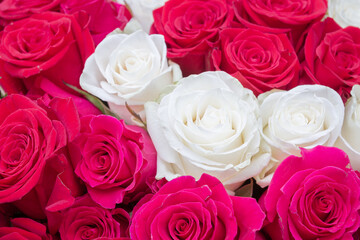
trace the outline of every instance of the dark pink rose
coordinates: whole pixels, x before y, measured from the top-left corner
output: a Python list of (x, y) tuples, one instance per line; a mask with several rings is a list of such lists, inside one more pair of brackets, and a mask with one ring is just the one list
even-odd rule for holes
[(28, 218), (15, 218), (11, 220), (11, 226), (7, 227), (0, 227), (0, 239), (3, 240), (53, 240), (52, 236), (47, 233), (46, 226), (40, 223)]
[(3, 0), (0, 4), (0, 26), (3, 27), (13, 21), (19, 20), (30, 16), (37, 13), (41, 13), (47, 11), (55, 11), (59, 10), (59, 5), (62, 0)]
[(61, 5), (61, 11), (68, 14), (74, 13), (78, 11), (84, 11), (91, 16), (90, 18), (88, 27), (96, 45), (109, 33), (113, 31), (114, 29), (119, 28), (122, 30), (131, 18), (131, 14), (124, 5), (120, 4), (115, 1), (109, 0), (65, 0)]
[(360, 84), (360, 29), (355, 27), (341, 28), (332, 18), (327, 18), (325, 21), (315, 24), (310, 30), (306, 39), (304, 48), (305, 58), (305, 71), (312, 82), (318, 84), (329, 86), (338, 92), (345, 101), (349, 96), (353, 85)]
[(166, 2), (164, 6), (158, 9), (154, 10), (153, 14), (154, 18), (154, 23), (150, 32), (164, 35), (168, 50), (167, 54), (168, 58), (179, 64), (184, 75), (186, 76), (195, 73), (200, 73), (209, 69), (209, 53), (218, 37), (218, 30), (229, 25), (233, 17), (233, 12), (231, 8), (225, 0), (171, 0)]
[(35, 79), (35, 84), (39, 88), (34, 88), (29, 91), (26, 95), (30, 98), (35, 100), (42, 97), (46, 95), (51, 98), (56, 98), (54, 97), (63, 98), (72, 98), (73, 101), (77, 109), (80, 116), (91, 115), (96, 115), (101, 114), (101, 111), (93, 104), (85, 98), (65, 89), (60, 87), (53, 82), (42, 76), (40, 76)]
[(129, 235), (128, 231), (130, 218), (128, 213), (124, 210), (120, 208), (109, 210), (105, 209), (93, 202), (89, 196), (85, 194), (85, 196), (78, 198), (74, 205), (70, 208), (63, 212), (61, 225), (59, 230), (61, 239), (71, 239), (75, 240), (90, 239), (108, 239), (127, 238)]
[(324, 16), (327, 10), (327, 0), (302, 0), (298, 1), (288, 0), (277, 1), (259, 0), (235, 0), (233, 3), (236, 21), (247, 28), (257, 29), (263, 32), (280, 33), (287, 33), (296, 50), (300, 49), (303, 43), (303, 39), (309, 27), (313, 24), (320, 21)]
[(94, 201), (106, 208), (114, 208), (117, 203), (127, 203), (138, 200), (149, 190), (146, 181), (150, 176), (154, 178), (156, 171), (156, 152), (149, 136), (144, 129), (139, 127), (126, 125), (123, 120), (118, 120), (113, 117), (105, 115), (100, 115), (96, 116), (86, 116), (81, 119), (81, 131), (79, 135), (72, 143), (72, 158), (76, 173), (86, 184), (89, 194)]
[(214, 177), (204, 174), (197, 182), (192, 176), (185, 176), (177, 178), (167, 183), (154, 195), (147, 195), (134, 209), (132, 221), (130, 228), (130, 237), (135, 240), (138, 239), (239, 239), (255, 239), (256, 231), (261, 228), (265, 216), (255, 199), (251, 198), (229, 196), (221, 182)]
[(14, 94), (0, 100), (0, 203), (4, 203), (19, 200), (32, 190), (36, 186), (43, 174), (44, 169), (48, 160), (57, 155), (58, 151), (62, 148), (78, 134), (79, 130), (79, 118), (75, 107), (71, 99), (62, 99), (56, 98), (46, 102), (40, 99), (37, 103), (24, 96)]
[(298, 84), (300, 65), (296, 54), (290, 42), (285, 34), (274, 34), (264, 33), (254, 29), (228, 28), (221, 31), (219, 36), (220, 42), (219, 47), (212, 50), (212, 63), (215, 69), (224, 71), (230, 74), (239, 80), (243, 86), (250, 89), (257, 95), (275, 88), (280, 89), (290, 89)]
[(68, 92), (69, 88), (62, 82), (66, 82), (80, 89), (79, 80), (85, 61), (94, 51), (94, 44), (91, 36), (87, 28), (82, 25), (89, 19), (82, 19), (85, 17), (81, 14), (71, 15), (53, 12), (43, 12), (45, 13), (35, 14), (25, 19), (20, 20), (6, 26), (0, 34), (0, 83), (4, 89), (8, 94), (15, 93), (24, 93), (33, 88), (39, 88), (36, 84), (36, 77), (43, 76)]
[(291, 156), (285, 159), (278, 167), (272, 179), (267, 192), (265, 192), (261, 199), (266, 210), (268, 224), (265, 224), (265, 231), (274, 239), (352, 239), (352, 235), (359, 228), (360, 222), (360, 180), (356, 173), (351, 169), (348, 157), (343, 151), (336, 148), (319, 146), (309, 150), (302, 149), (301, 153), (302, 157)]

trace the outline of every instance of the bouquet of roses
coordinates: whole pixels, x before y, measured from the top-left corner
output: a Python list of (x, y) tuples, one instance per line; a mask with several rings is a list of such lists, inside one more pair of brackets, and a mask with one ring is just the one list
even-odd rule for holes
[(43, 240), (50, 239), (215, 239), (360, 239), (360, 24), (359, 19), (360, 3), (356, 0), (123, 0), (1, 0), (0, 5), (0, 240), (25, 239)]

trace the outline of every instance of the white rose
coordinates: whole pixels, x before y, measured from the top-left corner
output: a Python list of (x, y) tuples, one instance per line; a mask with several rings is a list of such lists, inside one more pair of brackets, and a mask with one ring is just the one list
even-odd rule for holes
[(108, 102), (111, 109), (117, 113), (128, 122), (131, 115), (125, 110), (125, 101), (134, 110), (143, 115), (143, 104), (147, 101), (155, 100), (165, 88), (182, 77), (180, 69), (176, 64), (169, 66), (166, 56), (167, 51), (163, 36), (156, 34), (150, 36), (143, 31), (139, 30), (129, 35), (125, 34), (110, 34), (97, 46), (94, 53), (86, 61), (84, 69), (80, 79), (80, 84), (83, 89), (103, 100)]
[(349, 156), (350, 162), (354, 170), (360, 171), (360, 85), (354, 85), (351, 92), (352, 97), (348, 101), (346, 104), (344, 121), (340, 137), (336, 143), (335, 146), (345, 151)]
[(260, 128), (261, 124), (257, 100), (251, 91), (242, 87), (238, 80), (224, 72), (205, 72), (199, 75), (192, 75), (181, 80), (172, 92), (162, 98), (161, 103), (149, 102), (145, 104), (148, 131), (158, 152), (157, 167), (157, 179), (165, 177), (168, 181), (182, 175), (190, 175), (199, 180), (202, 173), (207, 173), (216, 177), (222, 182), (229, 191), (233, 191), (246, 180), (258, 174), (268, 163), (270, 155), (260, 144)]
[(128, 5), (131, 10), (133, 18), (134, 18), (139, 22), (145, 32), (149, 33), (151, 26), (152, 25), (154, 21), (153, 14), (153, 10), (154, 10), (163, 6), (167, 0), (125, 0), (126, 4)]
[(300, 155), (300, 147), (309, 149), (318, 145), (333, 146), (340, 134), (344, 116), (344, 106), (339, 94), (330, 88), (325, 86), (317, 85), (302, 85), (287, 91), (270, 92), (259, 95), (260, 107), (260, 111), (262, 119), (262, 134), (264, 139), (271, 146), (271, 160), (269, 164), (256, 179), (258, 184), (263, 187), (268, 185), (276, 168), (283, 159), (290, 155)]
[(351, 26), (360, 27), (360, 4), (359, 0), (328, 0), (328, 15), (336, 21), (340, 26), (344, 28), (348, 26)]

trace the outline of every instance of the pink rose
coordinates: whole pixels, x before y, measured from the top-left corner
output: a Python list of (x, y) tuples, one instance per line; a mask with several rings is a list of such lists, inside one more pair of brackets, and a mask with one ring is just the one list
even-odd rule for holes
[(274, 239), (352, 239), (352, 234), (357, 231), (360, 225), (360, 180), (356, 173), (349, 166), (349, 160), (346, 154), (340, 149), (329, 147), (318, 146), (310, 150), (302, 149), (301, 157), (291, 156), (287, 158), (280, 164), (275, 173), (270, 184), (267, 192), (265, 192), (261, 199), (266, 210), (268, 224), (265, 224), (265, 231)]
[(40, 223), (28, 218), (15, 218), (11, 220), (11, 227), (0, 227), (0, 239), (3, 240), (49, 240), (54, 239), (47, 233), (46, 229), (46, 226)]
[(71, 99), (60, 99), (56, 98), (46, 103), (40, 99), (37, 103), (22, 95), (11, 95), (0, 100), (0, 164), (1, 168), (0, 177), (0, 203), (10, 202), (21, 199), (34, 188), (43, 174), (45, 166), (49, 159), (56, 156), (58, 152), (63, 147), (77, 135), (79, 131), (79, 120), (76, 109)]
[(75, 168), (75, 172), (86, 184), (89, 194), (94, 201), (106, 208), (114, 208), (116, 204), (124, 202), (125, 203), (138, 200), (149, 190), (146, 182), (149, 177), (155, 177), (156, 169), (156, 154), (155, 149), (148, 135), (145, 130), (139, 127), (126, 125), (123, 120), (118, 120), (113, 117), (105, 115), (99, 115), (97, 116), (89, 116), (81, 118), (81, 131), (79, 135), (72, 143), (72, 158)]
[(355, 27), (341, 28), (332, 18), (328, 18), (324, 21), (316, 24), (310, 29), (306, 39), (304, 48), (305, 58), (305, 71), (310, 80), (317, 84), (325, 85), (332, 88), (340, 94), (344, 101), (349, 97), (353, 85), (360, 84), (360, 29)]
[(91, 200), (87, 194), (82, 197), (78, 198), (74, 205), (70, 208), (63, 212), (61, 225), (59, 230), (61, 239), (71, 239), (75, 240), (90, 239), (116, 239), (122, 237), (127, 238), (129, 235), (128, 231), (130, 218), (128, 213), (124, 210), (120, 208), (109, 210), (102, 208)]
[(52, 10), (53, 11), (59, 10), (59, 5), (62, 0), (30, 0), (32, 1), (26, 0), (3, 0), (0, 4), (0, 26), (3, 27), (13, 21), (19, 20), (30, 16), (34, 14)]
[(63, 81), (80, 88), (79, 81), (85, 61), (94, 51), (94, 44), (88, 29), (84, 27), (86, 20), (83, 15), (71, 15), (53, 12), (44, 12), (46, 13), (35, 14), (28, 18), (17, 21), (12, 24), (6, 26), (0, 34), (0, 83), (4, 89), (8, 94), (15, 93), (24, 93), (33, 88), (39, 88), (36, 81), (36, 77), (41, 76), (46, 78), (65, 90), (69, 91), (68, 87), (64, 85)]
[(47, 97), (54, 98), (56, 97), (61, 98), (71, 98), (75, 105), (77, 109), (80, 116), (91, 115), (96, 115), (101, 114), (101, 111), (92, 103), (82, 96), (77, 96), (79, 95), (71, 91), (67, 91), (71, 88), (65, 89), (60, 87), (50, 80), (42, 76), (38, 76), (35, 81), (35, 85), (39, 88), (34, 88), (29, 91), (26, 95), (30, 98), (35, 100), (44, 96), (45, 94)]
[(261, 228), (265, 216), (254, 198), (250, 198), (229, 196), (221, 182), (214, 177), (204, 174), (197, 182), (192, 176), (185, 176), (177, 178), (167, 183), (154, 195), (148, 195), (136, 205), (133, 214), (132, 222), (130, 228), (130, 237), (135, 240), (138, 239), (243, 239), (255, 239), (256, 231)]
[(278, 1), (258, 0), (235, 0), (233, 3), (236, 21), (245, 27), (259, 30), (263, 32), (280, 33), (287, 33), (296, 50), (299, 50), (303, 44), (303, 39), (309, 27), (313, 24), (320, 21), (327, 11), (327, 0), (303, 0), (299, 1), (287, 0)]
[(275, 88), (280, 89), (289, 89), (296, 86), (298, 82), (300, 66), (297, 56), (290, 42), (285, 34), (271, 34), (252, 29), (232, 28), (228, 28), (221, 31), (219, 35), (220, 42), (219, 47), (214, 49), (211, 56), (213, 65), (216, 70), (221, 70), (230, 74), (239, 80), (243, 86), (250, 89), (257, 95)]
[(74, 13), (78, 11), (84, 11), (91, 16), (90, 18), (88, 27), (96, 45), (109, 33), (113, 31), (114, 29), (119, 28), (122, 30), (131, 18), (131, 14), (124, 5), (120, 4), (115, 1), (109, 0), (65, 0), (61, 5), (61, 11), (68, 14)]
[(166, 2), (164, 6), (153, 11), (154, 23), (150, 32), (164, 35), (168, 50), (167, 57), (171, 60), (179, 64), (184, 76), (187, 76), (194, 73), (200, 73), (209, 69), (209, 52), (217, 39), (219, 29), (229, 26), (230, 22), (233, 17), (233, 12), (226, 0), (171, 0)]

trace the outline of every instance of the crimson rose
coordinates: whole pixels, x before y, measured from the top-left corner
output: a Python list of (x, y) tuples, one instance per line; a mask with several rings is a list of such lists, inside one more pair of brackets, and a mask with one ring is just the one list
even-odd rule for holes
[(230, 28), (220, 31), (220, 46), (212, 51), (212, 63), (215, 69), (224, 71), (230, 74), (239, 80), (243, 86), (250, 89), (257, 95), (274, 88), (283, 89), (289, 89), (297, 85), (299, 76), (300, 65), (294, 49), (285, 34), (280, 35), (264, 33), (253, 29)]
[(233, 12), (231, 8), (225, 0), (170, 0), (161, 8), (154, 10), (153, 14), (154, 18), (154, 23), (150, 32), (164, 35), (168, 50), (167, 54), (168, 58), (179, 64), (185, 77), (194, 73), (201, 73), (209, 68), (208, 58), (209, 50), (213, 47), (214, 43), (217, 39), (219, 29), (229, 26), (230, 22), (233, 17)]
[(242, 25), (249, 28), (257, 29), (263, 32), (280, 33), (287, 33), (291, 41), (297, 50), (301, 47), (303, 42), (301, 39), (311, 25), (321, 20), (327, 11), (327, 0), (302, 0), (298, 1), (288, 0), (277, 1), (261, 0), (235, 0), (233, 4), (236, 20)]
[(305, 56), (305, 70), (308, 76), (314, 83), (329, 86), (338, 92), (345, 101), (349, 96), (353, 85), (360, 84), (360, 29), (355, 27), (342, 28), (331, 18), (327, 18), (325, 21), (315, 24), (310, 30), (306, 39), (304, 48)]
[(29, 90), (35, 88), (39, 88), (38, 81), (35, 81), (37, 76), (42, 76), (50, 80), (64, 89), (68, 90), (63, 81), (80, 88), (79, 80), (86, 58), (92, 54), (94, 50), (94, 44), (88, 29), (81, 25), (86, 23), (88, 19), (81, 19), (82, 15), (71, 15), (53, 12), (44, 12), (46, 13), (35, 14), (28, 18), (17, 21), (10, 25), (7, 25), (0, 34), (0, 83), (7, 93), (25, 93)]

